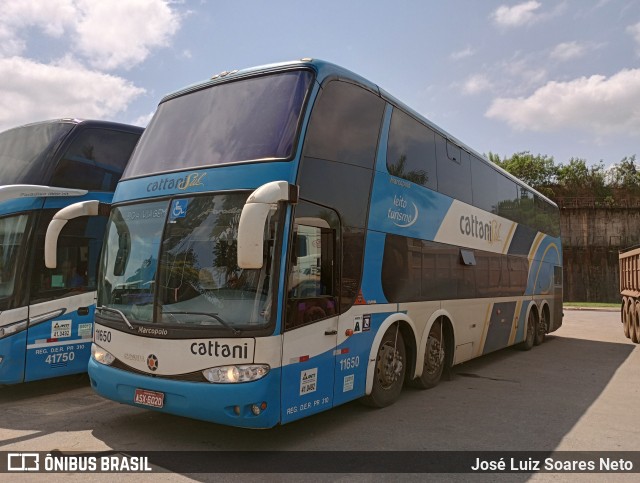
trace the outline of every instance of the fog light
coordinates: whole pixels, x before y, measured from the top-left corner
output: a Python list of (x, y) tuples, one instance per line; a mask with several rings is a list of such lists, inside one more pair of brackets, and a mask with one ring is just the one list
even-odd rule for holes
[(266, 410), (267, 406), (267, 402), (263, 402), (259, 404), (256, 403), (251, 406), (251, 410), (254, 415), (256, 416), (260, 415), (262, 411)]
[(239, 416), (241, 412), (240, 406), (236, 405), (233, 409), (235, 414)]

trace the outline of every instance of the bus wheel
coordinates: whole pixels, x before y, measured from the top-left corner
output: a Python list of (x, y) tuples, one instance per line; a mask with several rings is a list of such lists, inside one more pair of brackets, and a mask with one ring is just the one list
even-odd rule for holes
[(548, 327), (549, 315), (546, 305), (542, 310), (540, 319), (537, 325), (537, 329), (534, 341), (534, 345), (539, 345), (543, 343), (545, 339)]
[(637, 315), (636, 317), (635, 304), (631, 300), (627, 308), (627, 317), (629, 333), (629, 338), (634, 342), (636, 342), (636, 336), (635, 331), (636, 322)]
[(410, 384), (414, 387), (425, 389), (431, 388), (437, 385), (441, 378), (445, 363), (446, 345), (444, 335), (443, 324), (442, 319), (438, 319), (431, 327), (428, 337), (425, 351), (423, 372), (421, 376), (411, 381)]
[(533, 310), (530, 310), (528, 318), (527, 323), (525, 340), (518, 346), (522, 350), (527, 351), (533, 348), (535, 341), (537, 330), (536, 316)]
[(626, 338), (630, 338), (629, 325), (629, 317), (628, 302), (625, 297), (623, 301), (621, 309), (621, 316), (623, 327), (623, 331)]
[(383, 337), (377, 352), (376, 360), (374, 368), (374, 374), (373, 387), (370, 395), (364, 397), (361, 401), (365, 404), (374, 407), (385, 407), (390, 405), (396, 401), (399, 397), (402, 389), (406, 368), (406, 354), (404, 342), (398, 326), (390, 327)]
[(636, 303), (636, 304), (631, 306), (634, 313), (633, 321), (634, 323), (634, 338), (632, 338), (634, 343), (640, 343), (640, 303)]

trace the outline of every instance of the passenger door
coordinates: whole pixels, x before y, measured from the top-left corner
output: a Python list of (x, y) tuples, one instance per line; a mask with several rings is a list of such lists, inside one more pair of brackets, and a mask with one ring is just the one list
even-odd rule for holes
[(92, 339), (98, 264), (106, 220), (103, 216), (79, 218), (69, 221), (63, 229), (59, 238), (57, 256), (57, 269), (47, 269), (44, 265), (44, 239), (49, 222), (56, 210), (44, 210), (41, 214), (36, 227), (34, 248), (32, 254), (32, 271), (30, 281), (29, 325), (27, 333), (25, 381), (85, 372), (87, 367)]
[(296, 213), (287, 284), (287, 299), (284, 317), (285, 326), (283, 339), (281, 419), (283, 423), (304, 417), (331, 408), (333, 399), (335, 352), (337, 341), (338, 310), (337, 301), (337, 261), (338, 218), (334, 211), (308, 203), (302, 202), (296, 207)]
[(27, 213), (0, 217), (0, 384), (10, 384), (22, 382), (24, 377), (26, 337), (28, 322), (28, 308), (26, 304), (25, 262), (28, 252), (27, 248), (30, 239), (29, 232), (32, 224)]

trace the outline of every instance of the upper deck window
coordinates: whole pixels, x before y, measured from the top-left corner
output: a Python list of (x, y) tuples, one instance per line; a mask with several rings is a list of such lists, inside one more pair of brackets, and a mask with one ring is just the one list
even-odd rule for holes
[(305, 156), (320, 159), (338, 162), (373, 169), (378, 138), (384, 107), (384, 101), (376, 95), (356, 85), (340, 81), (332, 81), (323, 86), (323, 90), (314, 107), (306, 137)]
[(435, 190), (437, 186), (436, 171), (436, 160), (435, 137), (434, 131), (420, 123), (410, 116), (398, 109), (394, 109), (391, 121), (387, 154), (387, 168), (390, 174), (413, 182)]
[(129, 178), (176, 170), (264, 159), (287, 159), (293, 156), (296, 143), (296, 134), (305, 98), (313, 77), (310, 71), (290, 71), (275, 74), (249, 78), (217, 85), (174, 98), (162, 103), (143, 136), (123, 176)]
[(114, 130), (92, 128), (82, 130), (74, 139), (58, 163), (51, 181), (52, 186), (87, 189), (93, 191), (113, 191), (141, 134)]
[(66, 123), (46, 122), (19, 127), (0, 133), (0, 185), (21, 184), (48, 184), (47, 178), (50, 166), (45, 160), (58, 145), (61, 140), (73, 129), (74, 124)]

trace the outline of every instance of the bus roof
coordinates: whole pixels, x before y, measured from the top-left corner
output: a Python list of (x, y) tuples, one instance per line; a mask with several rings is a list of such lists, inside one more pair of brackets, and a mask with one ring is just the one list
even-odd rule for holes
[(349, 70), (337, 65), (320, 59), (304, 58), (297, 60), (263, 65), (242, 69), (236, 69), (213, 75), (210, 79), (193, 84), (165, 96), (159, 103), (224, 82), (279, 71), (305, 68), (313, 70), (316, 74), (316, 81), (321, 85), (328, 80), (334, 79), (345, 80), (359, 85), (373, 92), (391, 104), (409, 114), (442, 136), (456, 144), (469, 153), (480, 159), (491, 167), (519, 185), (529, 190), (547, 203), (556, 207), (556, 203), (524, 182), (489, 160), (485, 156), (461, 141), (377, 85), (363, 77)]
[(136, 126), (110, 121), (87, 119), (73, 118), (61, 118), (57, 119), (53, 119), (35, 122), (13, 127), (4, 132), (25, 127), (47, 124), (70, 124), (79, 125), (81, 124), (88, 127), (96, 127), (107, 128), (131, 132), (137, 132), (142, 133), (145, 129), (142, 127)]

